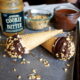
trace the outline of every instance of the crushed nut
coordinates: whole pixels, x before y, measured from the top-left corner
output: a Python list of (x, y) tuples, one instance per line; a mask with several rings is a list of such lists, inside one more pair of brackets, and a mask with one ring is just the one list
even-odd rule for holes
[(41, 62), (43, 63), (45, 67), (49, 67), (50, 66), (49, 62), (45, 59), (41, 58), (40, 61)]
[(69, 70), (66, 68), (64, 68), (64, 71), (67, 72)]
[(16, 72), (16, 68), (13, 68), (13, 71)]
[(46, 64), (45, 67), (50, 67), (50, 64)]
[(32, 72), (32, 74), (29, 74), (28, 79), (31, 80), (41, 80), (41, 76), (38, 74), (37, 74), (35, 69), (33, 69)]
[(44, 61), (43, 60), (43, 58), (40, 58), (40, 62)]
[(19, 75), (16, 77), (19, 79), (21, 79), (21, 76)]
[(29, 61), (24, 58), (23, 58), (21, 62), (21, 64), (27, 64), (25, 63), (30, 64), (30, 61)]
[(41, 80), (41, 76), (37, 74), (32, 75), (34, 74), (30, 74), (28, 77), (29, 80)]
[(41, 80), (41, 76), (39, 75), (35, 75), (35, 76), (37, 80)]
[(31, 71), (34, 73), (36, 73), (36, 70), (34, 69)]
[(66, 46), (68, 44), (65, 43), (62, 45)]
[(30, 79), (28, 80), (36, 79), (35, 75), (30, 74), (28, 78)]
[(6, 56), (4, 53), (3, 55), (4, 59)]
[(66, 64), (67, 67), (70, 67), (70, 64)]
[(26, 63), (30, 64), (30, 61), (26, 61)]
[(26, 64), (27, 63), (23, 61), (19, 62), (22, 64)]

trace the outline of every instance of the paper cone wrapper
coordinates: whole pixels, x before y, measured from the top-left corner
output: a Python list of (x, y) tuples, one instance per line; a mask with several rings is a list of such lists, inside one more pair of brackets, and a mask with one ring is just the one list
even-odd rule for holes
[(57, 39), (57, 37), (54, 37), (50, 39), (42, 44), (41, 45), (47, 50), (52, 53), (52, 47), (54, 46), (55, 42)]
[(35, 33), (28, 34), (24, 35), (20, 35), (21, 39), (22, 38), (21, 42), (24, 47), (29, 50), (31, 50), (40, 45), (54, 36), (59, 34), (63, 32), (62, 30), (51, 30), (53, 31), (48, 31)]

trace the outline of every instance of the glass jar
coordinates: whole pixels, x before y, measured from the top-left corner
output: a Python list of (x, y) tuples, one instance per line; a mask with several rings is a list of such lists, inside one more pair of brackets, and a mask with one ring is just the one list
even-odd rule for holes
[(0, 23), (3, 34), (7, 35), (5, 36), (10, 36), (15, 34), (13, 33), (21, 33), (23, 31), (24, 25), (23, 11), (23, 1), (21, 0), (7, 0), (3, 1), (5, 0), (0, 0)]
[(78, 10), (71, 8), (70, 8), (66, 6), (59, 6), (55, 8), (54, 11), (54, 20), (53, 24), (54, 22), (54, 27), (58, 29), (63, 29), (65, 31), (73, 30), (76, 26), (77, 20), (80, 15), (80, 12)]

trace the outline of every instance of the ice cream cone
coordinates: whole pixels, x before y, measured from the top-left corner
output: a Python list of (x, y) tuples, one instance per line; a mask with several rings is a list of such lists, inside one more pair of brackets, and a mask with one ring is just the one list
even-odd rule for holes
[(52, 53), (52, 47), (54, 46), (55, 42), (57, 39), (57, 37), (54, 37), (50, 39), (42, 44), (41, 45), (47, 50)]
[(29, 50), (31, 50), (43, 43), (54, 36), (58, 34), (62, 33), (62, 30), (54, 30), (52, 31), (48, 31), (35, 33), (23, 35), (19, 36), (22, 38), (21, 42), (23, 46)]

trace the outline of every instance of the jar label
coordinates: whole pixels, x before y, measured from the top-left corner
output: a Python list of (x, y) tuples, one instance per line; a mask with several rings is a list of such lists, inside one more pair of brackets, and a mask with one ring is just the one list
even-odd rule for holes
[(1, 13), (2, 22), (3, 32), (13, 33), (22, 31), (24, 28), (24, 21), (23, 10), (22, 12), (16, 13)]

